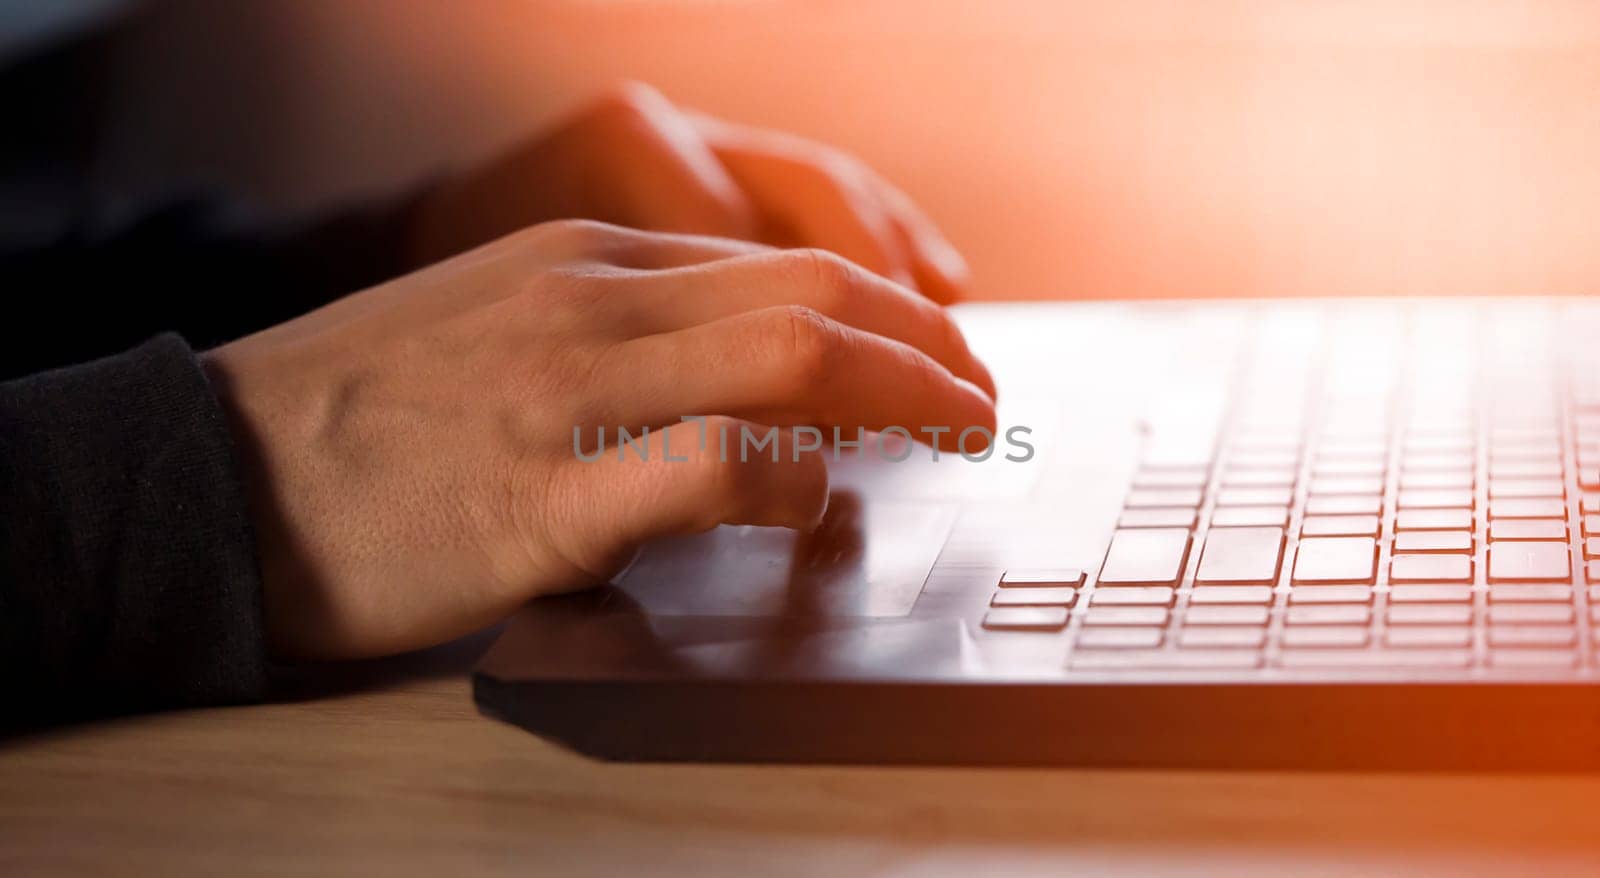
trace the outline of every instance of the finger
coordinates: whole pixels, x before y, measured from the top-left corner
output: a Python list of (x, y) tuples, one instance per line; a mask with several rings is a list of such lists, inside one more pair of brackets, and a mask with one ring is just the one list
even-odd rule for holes
[(694, 120), (717, 157), (750, 198), (780, 243), (825, 248), (895, 281), (913, 287), (915, 283), (910, 255), (889, 211), (871, 183), (871, 174), (856, 160), (803, 139), (699, 117)]
[(996, 419), (993, 402), (980, 388), (956, 376), (928, 355), (907, 344), (845, 325), (804, 307), (786, 306), (749, 312), (676, 332), (649, 336), (617, 345), (601, 368), (601, 381), (613, 389), (607, 404), (615, 423), (664, 423), (685, 414), (725, 414), (782, 426), (807, 425), (843, 428), (851, 439), (857, 427), (875, 431), (898, 426), (920, 441), (955, 450), (955, 437), (971, 426), (988, 432), (969, 441), (968, 450), (979, 451), (991, 442)]
[[(660, 537), (707, 530), (720, 524), (771, 526), (811, 529), (820, 522), (827, 506), (828, 476), (824, 459), (812, 437), (796, 437), (794, 431), (724, 417), (713, 417), (675, 424), (652, 432), (642, 442), (619, 445), (613, 433), (602, 451), (591, 443), (584, 453), (594, 459), (577, 458), (566, 471), (571, 492), (584, 498), (569, 508), (603, 513), (573, 529), (578, 542), (563, 553), (592, 575), (606, 576), (616, 564), (616, 556), (641, 542)], [(752, 447), (758, 440), (767, 440), (758, 450)]]
[(607, 188), (629, 193), (629, 204), (614, 206), (618, 214), (640, 214), (639, 223), (654, 229), (740, 238), (752, 238), (756, 229), (756, 213), (746, 194), (706, 143), (696, 126), (657, 90), (641, 83), (627, 83), (608, 92), (565, 128), (584, 138), (585, 148), (605, 150), (608, 145), (615, 154), (600, 157), (600, 165), (610, 174), (627, 178), (625, 186), (612, 179)]
[(970, 286), (970, 270), (965, 260), (934, 223), (906, 193), (874, 174), (873, 183), (893, 220), (897, 233), (911, 256), (912, 270), (918, 289), (937, 302), (949, 304), (962, 298)]
[(774, 247), (759, 243), (694, 234), (647, 231), (587, 220), (563, 220), (534, 227), (526, 232), (524, 246), (547, 261), (553, 256), (587, 260), (627, 269), (673, 269), (726, 259), (776, 252)]
[(905, 343), (925, 353), (958, 376), (975, 384), (993, 398), (996, 386), (987, 368), (972, 353), (950, 314), (926, 298), (825, 250), (802, 249), (765, 252), (646, 275), (635, 282), (638, 295), (629, 299), (628, 318), (632, 330), (639, 335), (674, 331), (751, 311), (786, 305), (805, 306), (848, 326)]

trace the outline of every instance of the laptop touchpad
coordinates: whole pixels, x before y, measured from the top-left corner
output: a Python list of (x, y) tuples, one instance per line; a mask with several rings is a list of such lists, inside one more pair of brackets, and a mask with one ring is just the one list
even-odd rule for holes
[(957, 508), (946, 503), (870, 501), (852, 493), (834, 493), (822, 526), (810, 534), (779, 528), (721, 526), (705, 534), (652, 543), (616, 583), (650, 613), (664, 615), (726, 616), (873, 617), (903, 616), (910, 612), (951, 528)]

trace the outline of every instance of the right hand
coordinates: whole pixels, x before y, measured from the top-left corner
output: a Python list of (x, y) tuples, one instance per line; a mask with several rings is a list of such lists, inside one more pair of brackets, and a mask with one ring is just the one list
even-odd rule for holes
[[(930, 300), (821, 250), (782, 250), (722, 239), (634, 231), (580, 220), (542, 224), (215, 350), (204, 357), (238, 437), (260, 550), (269, 647), (281, 659), (337, 659), (380, 655), (436, 644), (492, 623), (532, 597), (602, 582), (619, 570), (643, 540), (731, 523), (810, 528), (827, 505), (827, 467), (818, 451), (791, 455), (793, 432), (786, 430), (782, 458), (721, 459), (715, 439), (700, 447), (700, 424), (679, 417), (709, 415), (709, 430), (796, 426), (856, 428), (947, 426), (995, 429), (994, 385), (946, 313)], [(599, 428), (651, 429), (651, 459), (580, 461), (574, 452), (573, 428)], [(663, 431), (669, 439), (675, 462), (660, 459)]]

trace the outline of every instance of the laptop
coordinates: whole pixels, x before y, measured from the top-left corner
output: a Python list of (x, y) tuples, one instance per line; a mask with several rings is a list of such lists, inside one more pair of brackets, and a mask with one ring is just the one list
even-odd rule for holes
[(846, 448), (831, 465), (832, 503), (815, 533), (735, 526), (649, 545), (608, 587), (535, 601), (509, 623), (473, 674), (481, 711), (594, 757), (612, 760), (1308, 768), (1574, 768), (1600, 763), (1600, 544), (1600, 299), (1523, 299), (981, 304), (956, 307), (957, 318), (1000, 384), (1000, 429), (1023, 428), (985, 459), (906, 445), (902, 456)]

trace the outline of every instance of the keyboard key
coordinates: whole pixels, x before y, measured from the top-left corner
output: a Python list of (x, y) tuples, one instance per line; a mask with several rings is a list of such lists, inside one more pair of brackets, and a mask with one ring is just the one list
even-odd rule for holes
[(1175, 584), (1182, 574), (1191, 539), (1188, 530), (1172, 529), (1128, 529), (1115, 532), (1098, 580), (1103, 585)]
[(1388, 629), (1384, 641), (1389, 647), (1410, 648), (1470, 647), (1472, 641), (1472, 629), (1464, 626), (1419, 626)]
[(983, 618), (982, 628), (996, 630), (1058, 631), (1066, 626), (1070, 611), (1063, 607), (1009, 607), (989, 610)]
[(1174, 600), (1174, 590), (1169, 587), (1119, 587), (1117, 588), (1097, 589), (1091, 593), (1090, 602), (1091, 606), (1171, 606)]
[(1472, 530), (1474, 521), (1472, 513), (1469, 509), (1440, 509), (1438, 510), (1403, 510), (1398, 512), (1396, 518), (1396, 531), (1427, 530)]
[(1427, 454), (1406, 454), (1402, 464), (1403, 474), (1432, 471), (1451, 471), (1472, 470), (1476, 465), (1475, 455), (1468, 453), (1431, 453)]
[(1192, 590), (1189, 600), (1191, 605), (1244, 604), (1270, 604), (1273, 599), (1273, 589), (1266, 586), (1208, 586)]
[(1587, 515), (1583, 517), (1582, 526), (1584, 536), (1600, 536), (1600, 515)]
[(1078, 568), (1020, 568), (1006, 570), (999, 582), (1000, 588), (1048, 588), (1081, 586), (1085, 581), (1085, 572)]
[(1139, 472), (1133, 479), (1133, 487), (1141, 489), (1203, 489), (1209, 481), (1209, 472), (1203, 468), (1196, 469), (1148, 470)]
[(1600, 537), (1592, 537), (1585, 540), (1584, 547), (1584, 557), (1591, 560), (1600, 558)]
[(1566, 521), (1551, 519), (1503, 519), (1491, 523), (1489, 530), (1489, 541), (1565, 540), (1567, 536)]
[(1397, 555), (1392, 558), (1389, 581), (1398, 583), (1403, 582), (1471, 582), (1473, 577), (1473, 558), (1463, 555)]
[(1288, 650), (1278, 657), (1277, 662), (1287, 668), (1354, 668), (1388, 670), (1430, 668), (1462, 668), (1470, 666), (1472, 657), (1471, 650), (1451, 649), (1413, 649), (1382, 652), (1347, 650)]
[(1289, 508), (1278, 506), (1242, 506), (1240, 507), (1220, 507), (1214, 510), (1211, 522), (1214, 527), (1267, 527), (1282, 528), (1288, 523)]
[(1587, 493), (1582, 495), (1580, 503), (1580, 511), (1585, 514), (1600, 514), (1600, 493)]
[(1339, 515), (1337, 516), (1309, 516), (1303, 520), (1301, 530), (1302, 537), (1325, 536), (1357, 536), (1378, 537), (1380, 530), (1380, 519), (1375, 515)]
[(1084, 624), (1093, 626), (1112, 625), (1165, 625), (1170, 617), (1170, 612), (1166, 607), (1156, 606), (1103, 606), (1096, 604), (1091, 597), (1091, 606), (1084, 617)]
[(1502, 463), (1522, 461), (1559, 462), (1561, 458), (1561, 450), (1558, 443), (1502, 444), (1496, 445), (1490, 449), (1491, 467)]
[(1471, 602), (1473, 590), (1470, 586), (1458, 585), (1398, 585), (1390, 587), (1390, 604), (1401, 603), (1461, 602)]
[(1366, 646), (1370, 640), (1370, 632), (1366, 627), (1343, 626), (1302, 626), (1285, 628), (1282, 635), (1282, 642), (1285, 647), (1337, 647), (1354, 648)]
[(1570, 627), (1519, 625), (1514, 626), (1491, 626), (1488, 630), (1488, 642), (1491, 647), (1553, 646), (1570, 646), (1576, 643), (1576, 632)]
[(1506, 498), (1562, 498), (1566, 495), (1564, 485), (1560, 480), (1550, 479), (1519, 479), (1515, 480), (1499, 479), (1491, 479), (1489, 486), (1489, 495), (1491, 499)]
[(1179, 636), (1179, 646), (1187, 648), (1193, 647), (1204, 648), (1259, 648), (1264, 644), (1266, 637), (1266, 629), (1259, 627), (1199, 627), (1184, 629)]
[(1125, 507), (1130, 509), (1164, 507), (1197, 507), (1201, 504), (1204, 491), (1199, 489), (1134, 489), (1129, 492), (1124, 503)]
[(1401, 490), (1454, 489), (1471, 489), (1474, 484), (1474, 475), (1471, 470), (1447, 471), (1436, 471), (1410, 472), (1404, 474), (1400, 481)]
[(1294, 582), (1301, 583), (1342, 582), (1369, 582), (1375, 577), (1377, 549), (1375, 539), (1360, 537), (1306, 538), (1300, 541), (1294, 567)]
[(1222, 478), (1222, 486), (1228, 488), (1272, 487), (1283, 488), (1292, 487), (1296, 482), (1296, 471), (1291, 468), (1272, 468), (1270, 469), (1230, 469)]
[[(1069, 660), (1069, 668), (1085, 670), (1125, 670), (1156, 669), (1170, 671), (1230, 669), (1245, 669), (1258, 667), (1264, 662), (1260, 654), (1242, 650), (1192, 651), (1173, 652), (1154, 650), (1127, 649), (1122, 651), (1101, 651), (1075, 652)], [(1084, 632), (1102, 635), (1114, 630), (1106, 629), (1095, 632)]]
[(1516, 668), (1537, 667), (1573, 667), (1576, 663), (1576, 654), (1571, 650), (1519, 649), (1491, 652), (1488, 656), (1489, 664), (1496, 667)]
[(1115, 649), (1155, 648), (1162, 643), (1164, 635), (1163, 628), (1116, 627), (1087, 628), (1079, 632), (1077, 643), (1078, 648)]
[(1489, 517), (1493, 519), (1510, 518), (1514, 519), (1527, 518), (1557, 518), (1564, 519), (1566, 515), (1566, 505), (1562, 500), (1546, 498), (1533, 498), (1531, 499), (1504, 499), (1494, 500), (1489, 503)]
[(1309, 516), (1336, 515), (1380, 515), (1383, 507), (1382, 497), (1377, 495), (1358, 495), (1352, 496), (1331, 495), (1308, 497), (1304, 512)]
[(1489, 588), (1489, 601), (1494, 602), (1567, 602), (1572, 599), (1573, 589), (1565, 585), (1496, 585)]
[(1563, 542), (1528, 542), (1492, 544), (1488, 551), (1488, 571), (1490, 582), (1525, 581), (1553, 581), (1567, 582), (1571, 579), (1570, 552), (1568, 545)]
[(1455, 435), (1419, 436), (1408, 436), (1404, 442), (1404, 450), (1408, 453), (1469, 453), (1475, 450), (1476, 444), (1474, 437), (1465, 433)]
[(1283, 530), (1277, 527), (1239, 527), (1214, 529), (1209, 532), (1201, 557), (1196, 582), (1204, 584), (1270, 584), (1276, 581), (1281, 561), (1284, 542)]
[(993, 595), (990, 603), (990, 607), (1035, 606), (1070, 606), (1075, 602), (1077, 593), (1074, 588), (1042, 588), (1018, 588), (1002, 589)]
[(1276, 506), (1287, 507), (1293, 503), (1293, 490), (1286, 488), (1250, 488), (1248, 489), (1224, 489), (1218, 492), (1216, 502), (1218, 507), (1233, 506)]
[(1314, 478), (1309, 487), (1309, 493), (1313, 495), (1367, 495), (1382, 494), (1384, 490), (1383, 480), (1379, 478), (1357, 478), (1353, 477), (1335, 478)]
[(1387, 444), (1381, 441), (1373, 440), (1369, 441), (1332, 441), (1322, 443), (1317, 450), (1318, 457), (1327, 459), (1380, 457), (1387, 453)]
[(1290, 605), (1320, 603), (1363, 603), (1372, 601), (1373, 592), (1371, 587), (1362, 585), (1349, 586), (1343, 585), (1300, 586), (1292, 589), (1289, 594)]
[(1498, 423), (1494, 424), (1490, 431), (1490, 437), (1496, 448), (1508, 446), (1541, 446), (1560, 443), (1560, 429), (1547, 419), (1542, 419), (1541, 425)]
[(1228, 456), (1227, 461), (1230, 470), (1258, 469), (1286, 469), (1293, 470), (1298, 468), (1300, 458), (1296, 451), (1267, 451), (1235, 451)]
[(1563, 473), (1560, 462), (1538, 461), (1504, 461), (1491, 466), (1490, 475), (1492, 479), (1527, 478), (1550, 478), (1559, 479)]
[(1565, 603), (1528, 603), (1522, 604), (1512, 603), (1489, 606), (1488, 619), (1492, 624), (1569, 624), (1574, 618), (1573, 606)]
[(1195, 525), (1197, 518), (1197, 510), (1192, 508), (1141, 508), (1137, 509), (1124, 509), (1117, 525), (1123, 528), (1190, 528)]
[(1292, 606), (1287, 610), (1286, 621), (1292, 624), (1336, 624), (1347, 625), (1354, 624), (1365, 625), (1370, 621), (1371, 613), (1369, 606), (1365, 604), (1312, 604)]
[(1386, 471), (1386, 462), (1382, 456), (1364, 459), (1360, 458), (1325, 460), (1319, 460), (1313, 468), (1313, 475), (1318, 478), (1335, 477), (1382, 477)]
[(1600, 466), (1587, 466), (1580, 468), (1578, 475), (1578, 481), (1581, 488), (1588, 489), (1600, 488)]
[(1465, 625), (1471, 622), (1474, 608), (1467, 604), (1402, 604), (1389, 606), (1388, 619), (1390, 625)]
[(1405, 509), (1471, 508), (1474, 503), (1473, 492), (1469, 490), (1411, 490), (1399, 492), (1396, 508)]
[(1590, 562), (1586, 567), (1586, 577), (1588, 582), (1595, 583), (1600, 582), (1600, 561)]
[(1269, 609), (1265, 606), (1225, 605), (1209, 606), (1191, 605), (1185, 617), (1186, 625), (1265, 625), (1269, 619)]
[(1471, 531), (1409, 531), (1396, 534), (1393, 550), (1397, 553), (1469, 553), (1473, 551), (1474, 541)]

